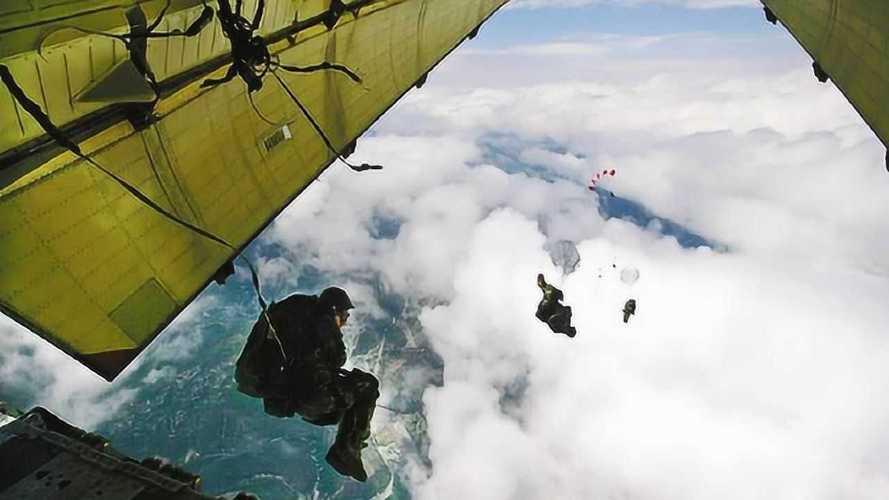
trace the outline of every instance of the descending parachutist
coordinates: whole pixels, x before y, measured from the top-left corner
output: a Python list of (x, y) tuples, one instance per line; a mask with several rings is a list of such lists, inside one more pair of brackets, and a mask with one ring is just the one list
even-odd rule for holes
[(630, 316), (634, 315), (636, 310), (636, 303), (635, 299), (629, 299), (625, 304), (623, 311), (623, 322), (628, 323)]
[[(324, 459), (338, 472), (362, 482), (368, 478), (360, 455), (371, 432), (371, 421), (379, 394), (379, 381), (375, 376), (357, 369), (344, 370), (347, 357), (341, 329), (346, 323), (354, 306), (346, 291), (337, 287), (328, 287), (319, 296), (295, 294), (271, 305), (268, 312), (257, 321), (236, 364), (235, 379), (241, 393), (263, 399), (265, 413), (277, 417), (291, 417), (298, 414), (307, 422), (320, 426), (338, 424), (337, 436)], [(270, 339), (277, 340), (277, 346), (271, 343)]]
[(594, 191), (597, 186), (598, 181), (605, 176), (615, 176), (617, 170), (613, 169), (609, 170), (606, 169), (601, 172), (597, 172), (594, 177), (591, 178), (588, 188), (590, 191)]
[(635, 283), (639, 278), (640, 274), (637, 268), (631, 267), (627, 267), (622, 270), (620, 276), (621, 281), (627, 285), (631, 285)]
[(537, 279), (537, 284), (543, 293), (543, 297), (538, 306), (536, 317), (541, 321), (547, 324), (554, 333), (561, 333), (573, 338), (576, 334), (576, 328), (571, 325), (571, 318), (572, 314), (571, 307), (560, 303), (563, 299), (563, 294), (561, 290), (546, 282), (543, 274), (538, 274)]

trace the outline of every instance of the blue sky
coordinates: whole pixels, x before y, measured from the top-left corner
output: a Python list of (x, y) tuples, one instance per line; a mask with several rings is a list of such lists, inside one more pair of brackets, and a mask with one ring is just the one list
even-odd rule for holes
[(736, 7), (716, 9), (689, 9), (672, 6), (656, 5), (647, 5), (632, 7), (609, 5), (584, 6), (586, 7), (525, 9), (507, 8), (498, 13), (495, 22), (484, 25), (485, 36), (478, 39), (479, 48), (500, 48), (524, 44), (540, 43), (592, 33), (601, 33), (631, 35), (658, 35), (687, 32), (713, 32), (729, 34), (766, 34), (775, 28), (765, 21), (762, 10), (757, 8)]

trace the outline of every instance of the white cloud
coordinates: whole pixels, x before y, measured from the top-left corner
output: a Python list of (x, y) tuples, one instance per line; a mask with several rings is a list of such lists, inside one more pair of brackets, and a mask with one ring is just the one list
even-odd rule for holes
[[(764, 493), (773, 498), (877, 498), (886, 493), (886, 478), (869, 462), (886, 451), (878, 437), (889, 408), (878, 395), (889, 389), (882, 375), (889, 351), (880, 335), (889, 315), (874, 304), (861, 308), (859, 297), (802, 274), (749, 256), (682, 250), (668, 241), (650, 241), (624, 226), (606, 238), (590, 240), (581, 246), (583, 266), (562, 284), (580, 334), (573, 340), (551, 334), (530, 315), (537, 299), (530, 274), (547, 263), (535, 226), (514, 214), (495, 214), (479, 225), (471, 240), (472, 257), (459, 268), (454, 282), (466, 284), (449, 305), (426, 312), (422, 323), (446, 362), (445, 386), (427, 393), (434, 468), (432, 476), (417, 487), (421, 498), (473, 497), (483, 490), (487, 498), (577, 498), (624, 496), (631, 498), (752, 498)], [(516, 419), (502, 411), (498, 402), (508, 381), (527, 375), (530, 384)], [(631, 289), (617, 281), (617, 269), (598, 280), (590, 268), (615, 261), (640, 266), (646, 275)], [(639, 299), (639, 314), (626, 326), (620, 322), (620, 306), (629, 295)], [(524, 255), (516, 250), (516, 241), (526, 242)]]
[[(53, 347), (5, 317), (0, 316), (0, 384), (0, 395), (28, 395), (29, 403), (47, 407), (64, 418), (86, 428), (92, 428), (134, 397), (134, 390), (110, 391), (106, 382), (59, 350)], [(24, 411), (31, 408), (20, 408)]]
[(536, 147), (532, 147), (522, 151), (519, 158), (524, 164), (546, 166), (554, 173), (583, 182), (588, 181), (590, 177), (590, 172), (594, 170), (591, 162), (572, 153), (559, 153)]
[[(889, 446), (883, 423), (889, 419), (889, 347), (885, 339), (889, 225), (885, 220), (889, 195), (879, 144), (834, 88), (816, 85), (797, 46), (790, 57), (777, 36), (761, 42), (699, 34), (651, 40), (611, 37), (606, 48), (551, 46), (516, 53), (456, 53), (419, 93), (413, 93), (360, 144), (356, 156), (386, 165), (385, 171), (357, 174), (336, 165), (277, 220), (265, 240), (282, 244), (290, 253), (262, 265), (265, 278), (286, 280), (296, 266), (310, 265), (339, 275), (362, 309), (381, 315), (372, 293), (355, 278), (378, 273), (389, 290), (430, 305), (419, 315), (424, 331), (445, 361), (445, 385), (425, 394), (433, 468), (411, 465), (412, 490), (421, 498), (631, 498), (635, 499), (884, 498), (889, 488), (885, 467)], [(680, 248), (674, 239), (620, 220), (603, 220), (585, 184), (584, 168), (618, 168), (608, 188), (729, 247), (726, 252)], [(0, 369), (1, 380), (27, 369), (42, 374), (24, 382), (70, 411), (70, 393), (93, 400), (105, 393), (75, 367), (61, 380), (51, 375), (67, 358), (43, 347), (17, 354), (29, 341), (14, 327), (1, 327), (4, 352), (15, 352)], [(507, 174), (487, 162), (480, 136), (494, 132), (517, 137), (518, 156), (578, 180), (549, 183), (521, 173)], [(538, 271), (564, 290), (579, 332), (575, 340), (552, 334), (532, 316), (540, 296), (533, 279)], [(561, 276), (543, 249), (547, 239), (580, 241), (581, 265), (573, 276)], [(199, 333), (172, 336), (157, 348), (157, 357), (195, 349)], [(616, 275), (627, 264), (640, 268), (643, 277), (630, 289)], [(400, 226), (390, 239), (373, 238), (378, 217)], [(639, 301), (638, 314), (625, 326), (619, 310), (630, 295)], [(539, 145), (547, 137), (567, 146), (569, 153), (554, 153)], [(450, 83), (461, 79), (486, 82), (474, 91)]]
[(142, 381), (132, 379), (143, 363), (161, 363), (190, 358), (201, 343), (206, 310), (218, 304), (215, 296), (205, 294), (183, 311), (159, 339), (137, 358), (113, 383), (109, 383), (70, 357), (4, 316), (0, 316), (0, 399), (17, 396), (16, 400), (28, 406), (20, 409), (25, 412), (32, 405), (44, 406), (71, 423), (87, 430), (92, 430), (102, 423), (114, 417), (117, 411), (138, 396), (140, 382), (153, 385), (170, 375), (170, 367), (153, 368)]
[[(292, 282), (298, 275), (296, 266), (290, 260), (280, 257), (274, 257), (270, 258), (260, 257), (255, 264), (263, 288), (278, 287)], [(241, 272), (250, 272), (245, 269)]]
[(175, 371), (172, 367), (167, 366), (162, 368), (154, 368), (144, 377), (143, 382), (146, 384), (153, 384), (171, 377), (174, 375)]
[[(628, 65), (617, 41), (595, 62), (568, 51), (556, 61), (578, 76), (557, 84), (545, 73), (527, 83), (501, 77), (474, 91), (448, 84), (472, 67), (495, 67), (502, 54), (478, 52), (457, 57), (420, 92), (412, 94), (359, 145), (358, 155), (387, 165), (385, 172), (357, 177), (341, 168), (324, 176), (322, 205), (294, 205), (276, 225), (273, 238), (318, 256), (312, 263), (330, 271), (378, 271), (394, 291), (434, 303), (420, 314), (424, 331), (445, 361), (445, 385), (425, 394), (433, 468), (411, 467), (414, 492), (421, 498), (804, 498), (882, 498), (889, 488), (883, 468), (889, 445), (881, 425), (887, 418), (889, 347), (884, 339), (887, 258), (886, 185), (878, 142), (835, 88), (815, 84), (801, 55), (770, 61), (750, 50), (731, 52), (733, 42), (752, 47), (747, 40), (709, 38), (708, 54), (662, 56), (707, 37), (694, 35), (651, 42), (648, 56), (637, 51), (638, 41), (627, 41), (634, 60)], [(726, 252), (681, 249), (674, 239), (620, 220), (603, 221), (584, 185), (583, 168), (618, 168), (608, 188), (729, 247)], [(486, 166), (478, 136), (492, 132), (517, 136), (517, 157), (563, 174), (578, 171), (577, 183), (544, 181)], [(564, 290), (580, 333), (575, 340), (552, 334), (532, 316), (540, 296), (533, 279), (539, 270)], [(574, 275), (561, 277), (544, 250), (546, 239), (580, 240), (581, 266)], [(373, 240), (369, 226), (373, 214), (384, 214), (402, 224), (395, 239)], [(630, 289), (617, 276), (623, 264), (639, 267), (643, 277)], [(630, 295), (639, 301), (638, 314), (625, 326), (619, 310)], [(546, 137), (566, 145), (570, 152), (556, 153), (538, 145)], [(598, 77), (590, 66), (610, 68)]]
[(219, 318), (234, 314), (233, 308), (237, 307), (233, 304), (226, 304), (223, 308), (218, 296), (212, 294), (212, 291), (203, 293), (193, 302), (188, 305), (183, 311), (142, 355), (126, 370), (125, 375), (134, 373), (142, 363), (149, 361), (153, 363), (184, 360), (192, 357), (203, 341), (203, 334), (208, 327), (207, 320), (212, 317)]

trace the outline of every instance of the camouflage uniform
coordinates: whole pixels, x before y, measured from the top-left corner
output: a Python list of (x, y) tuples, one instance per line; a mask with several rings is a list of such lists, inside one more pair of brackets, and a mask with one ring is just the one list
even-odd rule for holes
[(547, 324), (554, 333), (562, 333), (573, 338), (576, 334), (576, 329), (571, 326), (571, 318), (572, 314), (571, 307), (563, 305), (559, 302), (564, 299), (562, 291), (551, 285), (545, 282), (542, 275), (538, 275), (538, 285), (541, 289), (543, 293), (543, 298), (540, 302), (536, 313), (536, 317)]
[[(271, 305), (268, 312), (289, 361), (282, 369), (281, 362), (282, 358), (281, 349), (273, 339), (263, 343), (266, 373), (260, 378), (265, 382), (260, 387), (266, 413), (279, 417), (290, 417), (298, 413), (305, 421), (318, 425), (339, 424), (335, 447), (360, 450), (370, 435), (370, 425), (379, 393), (379, 383), (373, 375), (356, 369), (349, 371), (343, 369), (346, 359), (346, 352), (342, 334), (334, 319), (333, 315), (319, 307), (319, 300), (316, 296), (292, 295), (282, 301)], [(262, 316), (254, 326), (250, 341), (267, 335), (268, 325)]]
[(634, 315), (636, 311), (636, 303), (635, 299), (629, 299), (625, 304), (623, 311), (623, 322), (628, 323), (630, 316)]

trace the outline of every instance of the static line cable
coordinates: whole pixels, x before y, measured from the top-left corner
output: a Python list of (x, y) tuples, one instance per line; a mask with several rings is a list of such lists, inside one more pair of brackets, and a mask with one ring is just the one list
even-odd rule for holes
[(357, 83), (361, 82), (360, 77), (345, 66), (326, 62), (306, 67), (282, 65), (277, 58), (270, 53), (266, 40), (261, 36), (254, 33), (261, 25), (265, 7), (264, 0), (259, 0), (252, 21), (248, 21), (242, 14), (242, 2), (238, 0), (233, 11), (229, 0), (218, 0), (219, 8), (217, 14), (224, 36), (230, 40), (232, 61), (225, 75), (220, 78), (203, 80), (201, 87), (212, 87), (229, 81), (239, 75), (246, 84), (250, 92), (256, 91), (262, 88), (264, 75), (277, 69), (298, 73), (310, 73), (322, 70), (332, 70), (344, 73)]
[(274, 339), (278, 346), (284, 362), (281, 367), (282, 371), (289, 360), (279, 336), (268, 313), (268, 306), (262, 294), (261, 289), (260, 280), (257, 272), (249, 260), (242, 256), (239, 257), (246, 265), (251, 273), (252, 283), (264, 318), (269, 328), (268, 338)]
[(275, 67), (289, 72), (298, 73), (310, 73), (325, 70), (331, 70), (340, 72), (348, 76), (353, 81), (356, 83), (362, 83), (362, 78), (347, 67), (339, 64), (324, 62), (314, 65), (303, 67), (287, 65), (283, 65), (276, 61)]
[[(156, 77), (150, 69), (146, 55), (147, 49), (147, 40), (154, 38), (166, 38), (179, 36), (188, 37), (194, 37), (213, 21), (214, 10), (204, 3), (204, 8), (198, 18), (184, 31), (177, 29), (167, 32), (154, 32), (164, 18), (172, 0), (167, 0), (165, 5), (154, 21), (148, 27), (141, 23), (145, 21), (144, 16), (139, 19), (130, 19), (129, 11), (127, 15), (130, 25), (130, 32), (122, 35), (102, 31), (87, 29), (72, 25), (61, 25), (58, 29), (71, 29), (86, 34), (107, 37), (121, 42), (130, 54), (130, 59), (137, 69), (149, 82), (154, 90), (158, 94)], [(46, 61), (42, 53), (44, 41), (58, 30), (53, 30), (46, 33), (39, 41), (37, 47), (37, 54)], [(159, 95), (155, 95), (155, 104), (159, 98)]]
[(282, 78), (278, 75), (276, 71), (273, 71), (272, 74), (309, 122), (319, 136), (323, 141), (328, 149), (334, 154), (334, 156), (353, 170), (359, 172), (367, 170), (379, 170), (383, 168), (381, 165), (377, 165), (365, 163), (361, 165), (355, 165), (347, 161), (336, 148), (335, 149), (330, 140), (305, 106), (301, 102)]
[[(60, 145), (105, 174), (144, 204), (169, 220), (191, 231), (215, 242), (238, 254), (239, 250), (223, 239), (202, 228), (183, 220), (159, 205), (124, 179), (83, 153), (79, 146), (54, 125), (47, 114), (43, 112), (39, 105), (28, 97), (14, 79), (7, 66), (0, 64), (0, 78), (17, 103), (39, 124), (48, 135)], [(245, 257), (241, 256), (251, 273), (254, 287), (264, 317), (268, 323), (271, 335), (276, 341), (286, 362), (288, 358), (276, 330), (273, 325), (268, 313), (268, 307), (261, 293), (260, 284), (258, 274), (253, 266)]]
[(259, 109), (253, 98), (253, 93), (247, 92), (247, 98), (251, 106), (258, 117), (264, 122), (272, 127), (279, 128), (285, 125), (286, 121), (278, 123), (273, 121), (264, 115)]
[[(265, 0), (258, 0), (256, 10), (251, 21), (242, 16), (242, 0), (236, 0), (234, 11), (228, 0), (218, 0), (219, 9), (216, 14), (218, 18), (224, 35), (230, 41), (232, 62), (225, 74), (220, 78), (203, 80), (201, 88), (213, 87), (230, 81), (239, 75), (246, 84), (249, 94), (262, 88), (265, 75), (271, 72), (303, 113), (334, 156), (355, 171), (380, 170), (383, 166), (365, 163), (361, 165), (355, 165), (347, 161), (340, 152), (334, 148), (331, 142), (316, 121), (280, 77), (275, 73), (278, 69), (295, 73), (309, 73), (325, 70), (337, 71), (344, 74), (357, 84), (362, 81), (359, 75), (343, 65), (326, 62), (304, 67), (284, 65), (270, 53), (265, 38), (254, 33), (261, 25), (265, 7)], [(338, 0), (331, 3), (330, 13), (338, 18), (341, 13), (350, 8)], [(280, 126), (260, 113), (251, 96), (250, 102), (260, 119), (273, 126)]]
[(272, 59), (265, 40), (261, 36), (252, 34), (260, 27), (265, 8), (265, 0), (258, 0), (256, 10), (251, 22), (241, 15), (242, 7), (242, 0), (236, 0), (234, 12), (228, 0), (218, 0), (219, 9), (216, 14), (218, 18), (224, 35), (230, 41), (232, 61), (225, 75), (221, 78), (204, 80), (200, 86), (203, 88), (215, 86), (229, 81), (239, 75), (246, 84), (250, 92), (258, 90), (262, 87), (262, 78), (271, 69)]
[[(153, 32), (163, 19), (170, 5), (170, 0), (167, 0), (166, 4), (152, 24), (143, 30), (135, 31), (125, 34), (117, 34), (70, 25), (62, 25), (57, 28), (62, 29), (71, 29), (83, 33), (93, 35), (102, 36), (118, 40), (128, 46), (133, 40), (155, 38), (164, 38), (180, 36), (189, 37), (197, 36), (212, 20), (214, 13), (213, 9), (209, 6), (205, 6), (198, 18), (194, 21), (183, 31), (178, 28), (168, 32)], [(41, 39), (40, 47), (42, 43), (51, 34), (57, 30), (53, 30)]]
[(0, 78), (15, 100), (31, 117), (35, 119), (44, 131), (61, 146), (65, 148), (104, 173), (142, 202), (171, 221), (226, 247), (236, 250), (231, 244), (219, 237), (195, 225), (183, 220), (162, 207), (121, 177), (104, 167), (82, 152), (79, 146), (65, 135), (61, 130), (54, 125), (50, 119), (34, 101), (29, 98), (15, 81), (5, 65), (0, 65)]

